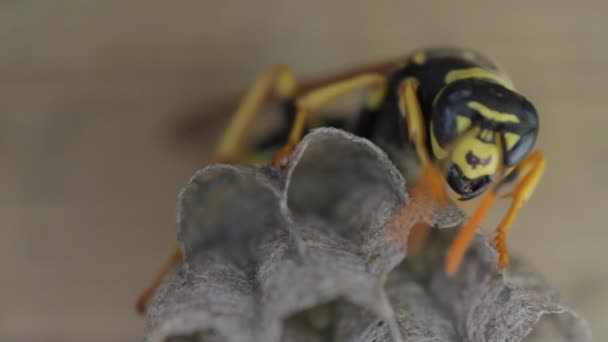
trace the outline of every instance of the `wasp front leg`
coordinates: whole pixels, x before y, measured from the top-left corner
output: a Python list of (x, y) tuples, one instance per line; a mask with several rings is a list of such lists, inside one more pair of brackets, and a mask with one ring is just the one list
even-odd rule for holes
[(490, 188), (483, 196), (476, 210), (460, 230), (458, 234), (449, 247), (446, 258), (446, 272), (448, 275), (452, 275), (457, 271), (468, 248), (482, 222), (487, 216), (489, 212), (495, 203), (497, 196), (494, 188)]
[[(544, 172), (546, 161), (544, 154), (540, 151), (534, 151), (515, 167), (512, 172), (520, 174), (527, 170), (524, 177), (519, 182), (516, 186), (513, 192), (503, 197), (511, 197), (512, 201), (511, 206), (496, 229), (495, 241), (496, 245), (496, 249), (499, 255), (498, 263), (499, 269), (504, 270), (509, 264), (509, 258), (506, 245), (506, 233), (511, 226), (519, 210), (527, 201), (531, 196), (540, 181)], [(484, 195), (478, 208), (462, 228), (450, 247), (446, 259), (446, 273), (453, 274), (457, 271), (467, 249), (474, 236), (477, 229), (497, 199), (498, 186), (490, 188)]]
[(496, 249), (499, 255), (498, 266), (503, 271), (509, 264), (509, 258), (506, 243), (506, 233), (511, 226), (518, 212), (528, 200), (534, 192), (544, 173), (546, 163), (546, 159), (542, 151), (534, 151), (517, 166), (513, 172), (519, 172), (528, 169), (528, 171), (517, 185), (513, 192), (506, 196), (512, 198), (511, 206), (497, 228), (495, 237)]
[(179, 245), (175, 244), (171, 254), (165, 262), (153, 280), (147, 288), (140, 294), (136, 303), (136, 309), (139, 314), (144, 314), (146, 311), (149, 303), (157, 289), (166, 275), (176, 266), (182, 261), (182, 253), (181, 249)]
[(400, 112), (407, 125), (409, 141), (414, 145), (421, 167), (420, 174), (410, 190), (410, 203), (403, 209), (402, 216), (399, 220), (407, 225), (415, 223), (409, 230), (401, 228), (396, 235), (404, 242), (405, 249), (409, 255), (416, 255), (425, 243), (430, 231), (430, 221), (435, 203), (444, 204), (448, 203), (449, 199), (445, 190), (444, 176), (440, 168), (431, 158), (426, 147), (427, 129), (417, 95), (418, 81), (414, 78), (407, 78), (401, 84), (399, 90), (399, 104)]
[(444, 180), (444, 176), (437, 164), (433, 162), (426, 148), (426, 135), (427, 129), (417, 96), (418, 81), (413, 78), (407, 78), (402, 83), (400, 87), (399, 105), (401, 113), (407, 123), (408, 135), (415, 148), (416, 152), (421, 164), (421, 173), (419, 178), (416, 182), (415, 189), (411, 192), (416, 193), (417, 189), (429, 191), (433, 199), (440, 203), (447, 203), (449, 199), (445, 190)]

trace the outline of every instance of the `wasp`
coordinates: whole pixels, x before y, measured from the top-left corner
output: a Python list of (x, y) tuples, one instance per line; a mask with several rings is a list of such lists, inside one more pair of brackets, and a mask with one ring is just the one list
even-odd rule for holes
[[(272, 164), (280, 169), (288, 165), (291, 153), (309, 127), (311, 117), (337, 98), (365, 89), (369, 91), (351, 132), (375, 142), (389, 143), (398, 146), (413, 146), (422, 169), (413, 189), (425, 189), (440, 203), (450, 202), (463, 206), (468, 201), (476, 198), (480, 202), (456, 235), (446, 255), (446, 273), (451, 274), (456, 272), (478, 228), (498, 198), (511, 198), (511, 205), (496, 229), (495, 238), (499, 269), (503, 270), (509, 265), (509, 258), (506, 245), (506, 235), (518, 213), (531, 196), (541, 179), (545, 168), (546, 160), (543, 151), (533, 150), (539, 130), (539, 116), (531, 102), (518, 92), (505, 72), (489, 59), (474, 50), (455, 48), (428, 48), (415, 51), (404, 57), (335, 74), (322, 80), (300, 85), (287, 65), (276, 65), (261, 73), (240, 103), (219, 143), (212, 162), (238, 163), (243, 161), (245, 134), (263, 107), (273, 95), (284, 104), (285, 124), (273, 140), (284, 140), (284, 145), (273, 155)], [(152, 285), (140, 298), (138, 308), (142, 311), (163, 276), (181, 260), (181, 252), (177, 248)], [(508, 184), (512, 185), (512, 191), (502, 195), (498, 193)]]

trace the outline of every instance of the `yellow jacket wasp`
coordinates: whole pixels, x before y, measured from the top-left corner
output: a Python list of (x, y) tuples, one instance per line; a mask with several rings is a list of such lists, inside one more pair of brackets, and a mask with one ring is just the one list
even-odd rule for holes
[[(506, 234), (520, 209), (530, 197), (542, 177), (545, 166), (545, 157), (541, 151), (533, 151), (539, 128), (538, 116), (534, 107), (526, 98), (516, 92), (510, 80), (496, 65), (475, 51), (460, 49), (425, 49), (414, 52), (405, 58), (342, 73), (300, 88), (289, 68), (283, 65), (274, 66), (262, 73), (240, 103), (220, 141), (212, 162), (240, 163), (242, 159), (245, 133), (273, 92), (284, 104), (288, 124), (277, 136), (288, 140), (271, 161), (275, 167), (286, 167), (291, 153), (307, 129), (311, 115), (335, 99), (363, 88), (372, 88), (358, 117), (353, 133), (375, 141), (398, 145), (413, 144), (421, 165), (421, 173), (412, 190), (413, 195), (422, 191), (430, 193), (433, 199), (442, 204), (450, 200), (445, 183), (457, 197), (453, 202), (459, 204), (474, 198), (481, 197), (479, 205), (460, 230), (447, 253), (446, 270), (450, 275), (456, 271), (476, 231), (498, 197), (497, 192), (507, 184), (515, 183), (514, 191), (502, 197), (511, 197), (511, 206), (496, 229), (495, 243), (499, 256), (498, 266), (503, 270), (509, 263), (506, 242)], [(137, 309), (144, 311), (147, 302), (165, 274), (182, 259), (177, 247), (174, 253), (152, 285), (141, 297)]]

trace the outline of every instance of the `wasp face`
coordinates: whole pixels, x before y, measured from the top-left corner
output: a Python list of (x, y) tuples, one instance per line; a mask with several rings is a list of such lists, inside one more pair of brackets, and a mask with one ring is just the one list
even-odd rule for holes
[[(449, 166), (446, 181), (453, 190), (461, 196), (460, 200), (467, 200), (473, 198), (485, 190), (492, 180), (498, 169), (500, 161), (500, 151), (493, 141), (487, 141), (481, 140), (479, 136), (470, 134), (464, 137), (454, 146), (450, 160), (446, 160)], [(489, 135), (493, 136), (490, 131)]]
[(538, 129), (536, 112), (530, 103), (520, 95), (498, 84), (482, 80), (460, 80), (447, 85), (434, 101), (430, 127), (431, 145), (434, 157), (447, 167), (446, 181), (453, 190), (461, 196), (460, 200), (472, 199), (487, 189), (501, 166), (507, 168), (520, 162), (532, 148)]

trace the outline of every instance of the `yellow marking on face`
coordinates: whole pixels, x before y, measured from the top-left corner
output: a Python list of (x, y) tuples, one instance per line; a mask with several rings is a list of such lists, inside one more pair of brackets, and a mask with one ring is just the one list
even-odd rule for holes
[(521, 136), (517, 134), (509, 132), (505, 132), (504, 135), (506, 146), (507, 150), (511, 150), (517, 143), (520, 140)]
[(430, 124), (430, 128), (431, 144), (434, 157), (439, 160), (445, 159), (448, 155), (448, 154), (439, 144), (436, 138), (432, 122)]
[[(448, 155), (447, 151), (439, 144), (435, 134), (432, 121), (430, 123), (430, 127), (431, 145), (434, 156), (438, 159), (445, 159)], [(471, 119), (468, 117), (460, 115), (457, 115), (456, 122), (457, 120), (457, 133), (461, 134), (465, 133), (471, 126)]]
[(513, 84), (506, 78), (501, 75), (491, 71), (477, 67), (472, 68), (462, 69), (453, 70), (448, 73), (445, 78), (445, 83), (448, 84), (458, 80), (473, 78), (482, 78), (489, 79), (501, 85), (510, 90), (514, 90)]
[(471, 119), (468, 117), (460, 115), (457, 115), (457, 130), (460, 134), (465, 132), (471, 125)]
[(493, 121), (505, 123), (519, 123), (520, 121), (517, 115), (510, 113), (506, 113), (497, 111), (489, 108), (480, 103), (475, 101), (472, 101), (467, 104), (469, 108), (476, 110), (478, 112), (484, 117)]
[(417, 52), (412, 55), (412, 60), (415, 64), (420, 65), (426, 63), (427, 59), (427, 54), (423, 51), (419, 51), (421, 52)]
[[(470, 179), (475, 179), (484, 176), (494, 175), (498, 169), (500, 152), (496, 144), (484, 142), (474, 136), (470, 135), (463, 137), (455, 147), (452, 158), (452, 162), (460, 167), (464, 176)], [(467, 155), (470, 151), (478, 158), (483, 161), (489, 160), (486, 165), (478, 164), (475, 166), (470, 165), (467, 161)]]

